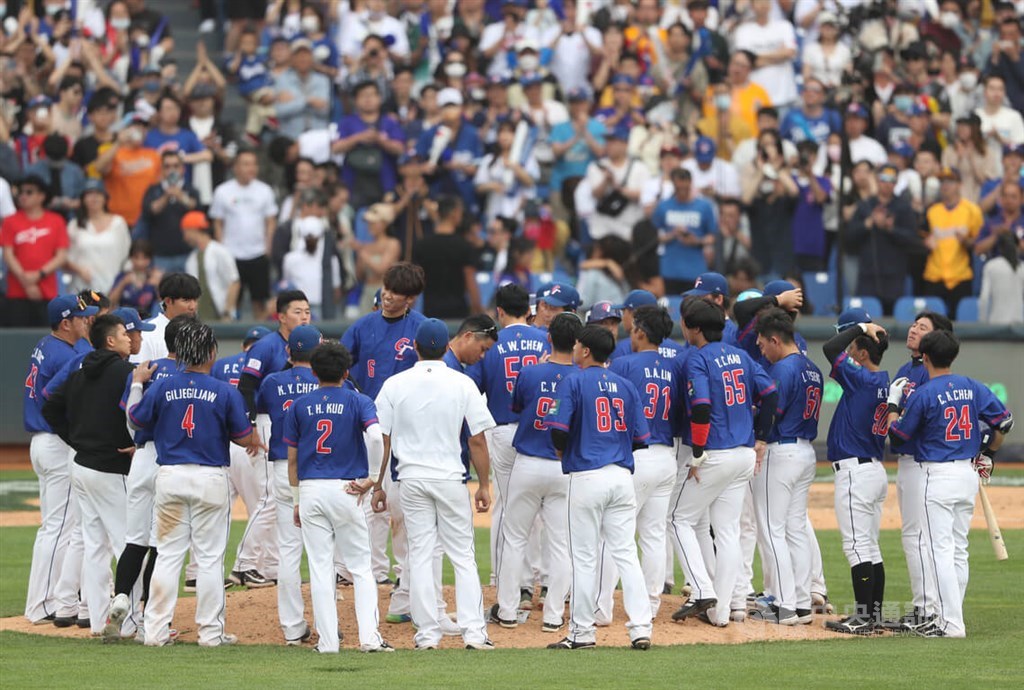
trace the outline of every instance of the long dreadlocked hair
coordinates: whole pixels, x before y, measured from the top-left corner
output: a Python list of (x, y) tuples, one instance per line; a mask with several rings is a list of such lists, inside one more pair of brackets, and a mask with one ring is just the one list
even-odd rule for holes
[(197, 320), (193, 320), (182, 324), (175, 338), (175, 347), (176, 357), (180, 368), (199, 367), (213, 359), (217, 346), (217, 341), (212, 329), (207, 325)]

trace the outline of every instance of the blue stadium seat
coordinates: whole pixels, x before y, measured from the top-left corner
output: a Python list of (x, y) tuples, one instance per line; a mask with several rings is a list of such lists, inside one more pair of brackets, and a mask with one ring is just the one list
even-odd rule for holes
[(490, 272), (481, 271), (476, 274), (476, 278), (480, 294), (481, 303), (486, 309), (493, 298), (496, 289), (496, 285), (493, 276)]
[(814, 307), (814, 316), (831, 316), (835, 314), (835, 279), (833, 273), (823, 272), (803, 272), (803, 279), (805, 295)]
[(979, 319), (979, 301), (977, 297), (963, 297), (958, 304), (956, 314), (956, 321), (971, 322), (977, 322)]
[(894, 316), (897, 321), (904, 322), (913, 322), (918, 313), (924, 311), (932, 311), (946, 316), (947, 312), (945, 302), (937, 297), (929, 297), (913, 296), (911, 297), (902, 297), (897, 300), (894, 309)]
[(859, 297), (855, 296), (846, 298), (845, 297), (843, 306), (844, 310), (854, 308), (864, 309), (873, 319), (880, 318), (883, 314), (883, 308), (880, 300), (874, 297)]

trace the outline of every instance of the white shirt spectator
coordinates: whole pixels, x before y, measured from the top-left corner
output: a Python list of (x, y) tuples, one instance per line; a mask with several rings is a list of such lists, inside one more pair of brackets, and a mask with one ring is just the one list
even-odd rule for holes
[[(192, 163), (192, 182), (193, 186), (199, 194), (200, 205), (209, 205), (212, 199), (213, 183), (212, 162)], [(189, 117), (189, 128), (193, 131), (201, 142), (212, 133), (215, 122), (214, 117), (203, 118)]]
[(72, 281), (72, 288), (76, 292), (86, 289), (109, 293), (128, 256), (131, 243), (131, 233), (124, 219), (119, 215), (111, 214), (108, 227), (99, 233), (92, 222), (87, 222), (83, 228), (75, 218), (67, 227), (70, 242), (68, 260), (77, 267), (87, 269), (90, 274), (88, 282), (76, 275)]
[(740, 198), (741, 192), (738, 173), (734, 165), (716, 156), (707, 170), (702, 170), (694, 158), (683, 160), (682, 167), (691, 172), (693, 189), (699, 191), (710, 187), (717, 196), (722, 197)]
[[(218, 314), (222, 316), (228, 311), (226, 302), (229, 290), (232, 284), (239, 281), (240, 277), (235, 259), (224, 245), (212, 239), (204, 250), (203, 261), (206, 285)], [(198, 263), (199, 249), (194, 249), (186, 261), (185, 268), (186, 272), (194, 276), (201, 281), (204, 279), (199, 276)]]
[(993, 115), (987, 114), (983, 108), (978, 108), (975, 112), (981, 120), (981, 130), (982, 134), (994, 141), (994, 134), (998, 136), (1001, 141), (995, 143), (1001, 155), (1001, 150), (1003, 146), (1024, 144), (1024, 119), (1020, 113), (1004, 105)]
[(544, 45), (551, 47), (554, 42), (551, 60), (548, 66), (551, 73), (557, 78), (563, 94), (575, 89), (592, 89), (590, 81), (591, 54), (586, 44), (600, 49), (603, 45), (603, 37), (597, 29), (590, 25), (570, 35), (563, 35), (559, 28), (549, 34)]
[(350, 12), (343, 12), (343, 16), (338, 24), (338, 41), (339, 51), (343, 57), (358, 57), (362, 52), (362, 44), (367, 35), (377, 35), (386, 40), (392, 36), (393, 42), (388, 48), (390, 54), (395, 57), (402, 58), (408, 57), (410, 50), (405, 27), (400, 20), (385, 13), (378, 17), (371, 17), (369, 12), (354, 14)]
[[(505, 165), (502, 159), (495, 160), (495, 154), (488, 154), (482, 159), (474, 178), (474, 186), (496, 182), (505, 185), (505, 192), (490, 192), (486, 194), (484, 211), (485, 217), (485, 226), (498, 216), (522, 220), (524, 207), (526, 200), (534, 197), (535, 187), (523, 185), (516, 181), (511, 171)], [(527, 173), (535, 180), (540, 178), (540, 168), (533, 156), (529, 156), (524, 167)]]
[[(765, 27), (753, 22), (747, 22), (738, 27), (734, 35), (734, 49), (751, 51), (756, 55), (768, 54), (787, 48), (797, 49), (795, 32), (792, 24), (785, 20), (770, 20)], [(753, 70), (750, 76), (751, 80), (762, 86), (771, 96), (773, 104), (777, 106), (789, 105), (797, 100), (797, 90), (793, 60), (789, 60)]]
[(979, 300), (979, 322), (997, 325), (1019, 324), (1024, 323), (1024, 262), (1018, 264), (1016, 271), (1002, 255), (989, 260), (984, 266), (982, 273), (982, 285)]
[(836, 45), (834, 51), (831, 55), (826, 56), (819, 42), (805, 42), (802, 57), (803, 64), (809, 68), (811, 75), (819, 80), (828, 88), (834, 88), (841, 85), (843, 73), (847, 70), (852, 60), (852, 56), (848, 47), (841, 42)]
[(266, 255), (266, 218), (275, 216), (278, 210), (273, 191), (270, 186), (259, 180), (254, 180), (244, 186), (233, 179), (220, 184), (215, 190), (209, 212), (209, 217), (223, 221), (223, 231), (222, 242), (236, 260), (250, 260)]
[[(304, 248), (288, 252), (283, 259), (282, 270), (282, 278), (293, 285), (307, 296), (310, 305), (315, 309), (323, 304), (323, 242), (321, 241), (314, 252), (310, 255)], [(337, 286), (341, 285), (340, 265), (336, 256), (332, 260), (332, 285)]]
[(854, 164), (866, 160), (872, 163), (876, 168), (887, 163), (888, 157), (884, 148), (876, 139), (863, 135), (855, 139), (849, 141), (851, 159)]
[(640, 201), (641, 206), (645, 208), (652, 206), (670, 197), (674, 194), (674, 188), (669, 177), (665, 176), (659, 176), (657, 177), (651, 177), (644, 185), (641, 192)]
[(460, 433), (464, 422), (468, 424), (470, 435), (476, 435), (496, 425), (480, 393), (469, 377), (448, 367), (439, 360), (419, 361), (410, 369), (390, 377), (383, 385), (375, 401), (382, 433), (390, 436), (399, 479), (462, 481), (465, 471), (461, 458)]
[(532, 42), (541, 46), (542, 35), (536, 29), (529, 27), (524, 23), (518, 24), (512, 35), (512, 39), (506, 45), (506, 27), (504, 21), (499, 21), (487, 25), (481, 33), (479, 49), (482, 53), (487, 52), (500, 43), (504, 45), (495, 53), (489, 64), (487, 74), (489, 76), (508, 76), (512, 73), (509, 64), (509, 50), (514, 51), (521, 42)]
[(0, 220), (14, 214), (17, 210), (13, 200), (10, 184), (5, 178), (0, 177)]
[[(620, 166), (614, 166), (607, 157), (588, 166), (585, 180), (591, 189), (596, 189), (605, 181), (605, 169), (610, 170), (616, 184), (626, 189), (640, 193), (651, 176), (645, 164), (639, 159), (627, 157)], [(592, 239), (597, 240), (608, 235), (615, 234), (628, 241), (632, 240), (633, 226), (644, 217), (643, 209), (638, 200), (627, 204), (618, 216), (612, 217), (604, 215), (595, 210), (588, 220), (589, 231)], [(600, 203), (596, 198), (594, 203)]]

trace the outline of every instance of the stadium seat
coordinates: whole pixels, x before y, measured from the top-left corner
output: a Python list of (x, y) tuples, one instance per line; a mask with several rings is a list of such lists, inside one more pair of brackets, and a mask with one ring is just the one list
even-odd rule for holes
[(932, 311), (944, 315), (948, 314), (946, 308), (944, 301), (937, 297), (929, 297), (913, 296), (911, 297), (902, 297), (897, 300), (894, 309), (894, 316), (897, 321), (904, 322), (913, 322), (918, 313), (924, 311)]
[(956, 321), (971, 322), (977, 322), (979, 319), (979, 302), (978, 297), (963, 297), (958, 304), (956, 314)]
[(493, 298), (496, 289), (496, 285), (492, 273), (481, 271), (476, 273), (476, 278), (480, 295), (481, 304), (486, 308), (490, 303)]
[(854, 308), (864, 309), (873, 318), (880, 318), (883, 314), (883, 308), (880, 300), (874, 297), (858, 297), (849, 297), (844, 299), (843, 306), (844, 310)]
[(813, 305), (815, 316), (831, 316), (835, 314), (835, 279), (832, 273), (824, 272), (806, 272), (802, 275), (806, 297)]

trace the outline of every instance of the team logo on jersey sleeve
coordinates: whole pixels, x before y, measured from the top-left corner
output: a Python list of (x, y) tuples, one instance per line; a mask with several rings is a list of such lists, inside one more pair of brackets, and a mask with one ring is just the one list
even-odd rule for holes
[(396, 352), (395, 359), (398, 361), (403, 361), (406, 352), (414, 352), (414, 348), (411, 339), (407, 337), (404, 337), (397, 340), (394, 347)]

